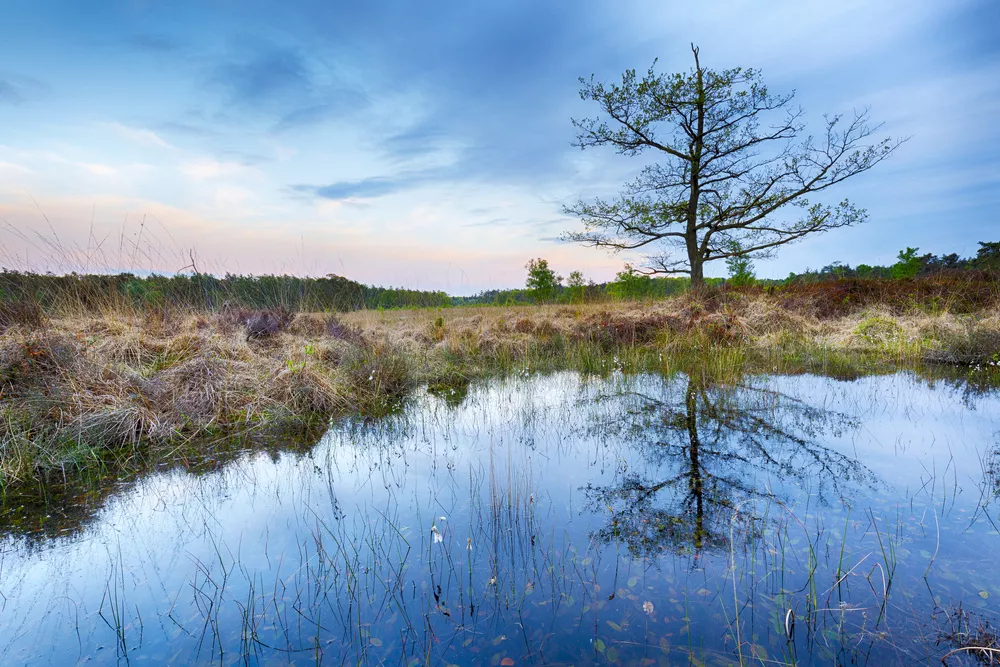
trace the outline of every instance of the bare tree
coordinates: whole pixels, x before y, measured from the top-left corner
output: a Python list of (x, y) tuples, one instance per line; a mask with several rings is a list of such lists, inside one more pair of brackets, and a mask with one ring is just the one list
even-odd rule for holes
[(585, 230), (564, 235), (569, 240), (616, 251), (649, 248), (645, 273), (689, 273), (694, 289), (703, 285), (704, 263), (736, 256), (766, 257), (778, 247), (812, 234), (864, 222), (868, 214), (845, 200), (834, 206), (810, 202), (808, 198), (874, 166), (889, 156), (904, 140), (872, 139), (882, 125), (869, 125), (867, 108), (848, 120), (840, 116), (826, 116), (823, 137), (804, 136), (803, 110), (789, 106), (795, 94), (771, 95), (756, 70), (739, 68), (716, 71), (701, 66), (698, 48), (693, 45), (694, 69), (684, 74), (655, 74), (653, 65), (641, 80), (633, 69), (625, 72), (620, 83), (605, 84), (581, 78), (581, 99), (598, 102), (604, 115), (600, 118), (572, 120), (578, 131), (575, 144), (581, 148), (609, 145), (620, 154), (635, 156), (652, 149), (664, 160), (646, 166), (615, 200), (579, 201), (564, 212), (582, 218)]

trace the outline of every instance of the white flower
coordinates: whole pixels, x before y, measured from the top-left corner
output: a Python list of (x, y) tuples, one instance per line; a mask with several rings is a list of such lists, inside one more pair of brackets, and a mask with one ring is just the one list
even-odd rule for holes
[(644, 612), (652, 616), (654, 612), (654, 607), (651, 601), (647, 601), (643, 603), (642, 608)]

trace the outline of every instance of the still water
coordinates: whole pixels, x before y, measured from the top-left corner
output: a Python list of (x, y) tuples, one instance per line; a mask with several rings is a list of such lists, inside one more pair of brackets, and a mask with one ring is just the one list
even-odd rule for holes
[[(754, 377), (726, 387), (680, 375), (587, 377), (566, 373), (511, 378), (415, 396), (390, 419), (340, 422), (306, 452), (249, 452), (219, 469), (195, 475), (180, 468), (151, 474), (80, 506), (84, 515), (59, 530), (36, 530), (47, 518), (7, 525), (0, 537), (0, 664), (253, 664), (526, 665), (933, 664), (994, 619), (999, 611), (1000, 394), (903, 374), (842, 381), (818, 376)], [(962, 650), (948, 664), (975, 664), (976, 653)]]

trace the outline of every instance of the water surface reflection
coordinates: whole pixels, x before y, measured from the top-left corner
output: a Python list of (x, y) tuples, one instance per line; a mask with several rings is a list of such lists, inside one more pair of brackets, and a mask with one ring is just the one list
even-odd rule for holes
[(993, 504), (1000, 400), (988, 390), (925, 382), (904, 374), (843, 382), (815, 376), (749, 378), (728, 387), (681, 375), (587, 378), (569, 373), (498, 380), (464, 387), (457, 398), (442, 387), (418, 394), (400, 415), (380, 422), (342, 422), (311, 449), (234, 454), (232, 462), (191, 474), (182, 469), (152, 472), (85, 504), (68, 531), (32, 531), (46, 522), (23, 507), (0, 541), (0, 661), (12, 664), (138, 663), (305, 664), (730, 664), (734, 663), (855, 664), (936, 663), (951, 645), (936, 643), (948, 610), (960, 603), (977, 617), (990, 618), (1000, 597), (992, 550), (998, 547)]

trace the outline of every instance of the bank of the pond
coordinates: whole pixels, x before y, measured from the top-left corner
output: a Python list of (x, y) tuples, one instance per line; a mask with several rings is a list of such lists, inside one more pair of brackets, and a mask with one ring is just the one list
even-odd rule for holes
[(471, 379), (497, 374), (567, 369), (593, 374), (648, 371), (688, 373), (722, 380), (750, 372), (813, 372), (842, 376), (920, 367), (928, 361), (955, 364), (971, 375), (996, 373), (1000, 349), (1000, 317), (993, 308), (970, 314), (903, 312), (877, 306), (827, 317), (807, 303), (790, 305), (767, 295), (730, 294), (699, 299), (688, 296), (647, 304), (633, 304), (356, 312), (342, 315), (237, 311), (212, 314), (164, 311), (57, 317), (5, 327), (0, 336), (0, 487), (8, 488), (54, 472), (65, 475), (92, 468), (133, 468), (196, 455), (203, 443), (273, 441), (276, 432), (312, 430), (338, 415), (384, 415), (420, 383), (445, 396), (462, 397)]

